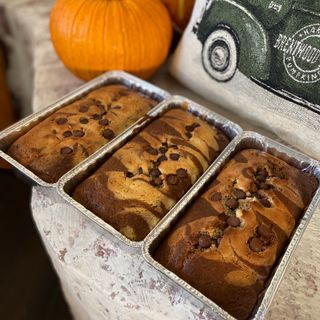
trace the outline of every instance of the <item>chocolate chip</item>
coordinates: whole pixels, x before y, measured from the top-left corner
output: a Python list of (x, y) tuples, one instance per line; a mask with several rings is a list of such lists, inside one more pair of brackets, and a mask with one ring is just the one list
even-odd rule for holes
[(249, 246), (252, 251), (256, 252), (260, 252), (262, 249), (263, 245), (262, 241), (258, 238), (254, 237), (255, 238), (251, 238), (249, 242)]
[(102, 116), (103, 115), (98, 114), (94, 114), (92, 117), (93, 119), (99, 121), (97, 120), (101, 120)]
[(163, 146), (159, 148), (159, 150), (161, 154), (165, 154), (168, 150), (169, 149)]
[(263, 198), (259, 200), (262, 205), (267, 208), (270, 208), (272, 206), (270, 202), (267, 198)]
[(239, 204), (237, 200), (233, 198), (229, 198), (231, 199), (227, 199), (225, 203), (227, 207), (228, 206), (230, 209), (234, 210), (238, 207), (238, 203)]
[(151, 184), (155, 186), (159, 186), (162, 185), (162, 179), (159, 177), (155, 177), (151, 182)]
[(191, 125), (195, 128), (200, 127), (200, 124), (198, 123), (194, 123)]
[(179, 180), (177, 176), (178, 175), (173, 174), (169, 174), (166, 178), (168, 183), (171, 185), (175, 185), (178, 184)]
[(260, 182), (264, 182), (265, 181), (265, 177), (261, 175), (257, 175), (259, 176), (256, 176), (256, 181)]
[(101, 119), (99, 122), (99, 124), (103, 126), (107, 126), (109, 123), (110, 122), (106, 119)]
[(175, 161), (179, 160), (180, 156), (179, 154), (173, 153), (171, 154), (170, 155), (170, 159), (174, 161)]
[(152, 155), (158, 155), (158, 151), (154, 148), (152, 147), (148, 147), (147, 152)]
[(260, 225), (257, 229), (257, 233), (262, 237), (266, 238), (270, 238), (271, 234), (272, 236), (272, 231), (270, 230), (268, 226), (264, 225)]
[(207, 249), (211, 246), (212, 242), (212, 241), (211, 237), (207, 234), (203, 234), (199, 236), (198, 243), (200, 248)]
[(130, 172), (127, 172), (126, 175), (126, 177), (131, 178), (135, 175), (134, 174)]
[(241, 223), (240, 219), (234, 216), (230, 216), (229, 218), (228, 216), (227, 223), (228, 225), (232, 227), (238, 227)]
[(65, 131), (63, 134), (63, 136), (67, 138), (68, 137), (72, 136), (72, 132), (70, 131)]
[(264, 178), (265, 180), (268, 176), (268, 173), (266, 169), (261, 169), (261, 168), (257, 170), (257, 175), (258, 175)]
[(195, 128), (191, 125), (187, 125), (185, 128), (187, 132), (192, 132), (194, 129)]
[(150, 176), (155, 177), (159, 177), (161, 175), (161, 171), (158, 169), (154, 168), (149, 171)]
[(86, 134), (81, 130), (75, 130), (74, 132), (73, 130), (73, 135), (76, 137), (82, 137)]
[(143, 174), (143, 170), (140, 166), (138, 170), (139, 174)]
[(168, 144), (169, 143), (165, 142), (161, 144), (163, 145), (161, 146), (163, 146), (168, 149)]
[(246, 198), (246, 194), (243, 190), (236, 188), (235, 188), (233, 192), (237, 199), (244, 199)]
[(56, 122), (58, 125), (62, 125), (66, 123), (67, 123), (67, 119), (65, 118), (60, 118), (56, 120)]
[(163, 155), (159, 157), (157, 161), (159, 162), (159, 164), (164, 161), (168, 160), (168, 158), (164, 155)]
[(193, 135), (189, 132), (186, 132), (185, 134), (188, 139), (190, 139), (192, 136)]
[(222, 199), (222, 195), (221, 192), (215, 192), (215, 193), (211, 195), (210, 200), (213, 201), (220, 201)]
[(272, 187), (271, 186), (264, 182), (263, 182), (258, 185), (259, 189), (268, 190)]
[(177, 175), (178, 177), (183, 179), (184, 178), (188, 177), (188, 173), (186, 169), (180, 168), (176, 170)]
[(81, 107), (80, 105), (79, 112), (84, 113), (88, 111), (89, 109), (89, 107), (85, 105), (82, 105)]
[(114, 136), (114, 132), (110, 129), (107, 129), (103, 130), (102, 134), (104, 138), (109, 139), (109, 140), (113, 138)]
[(86, 124), (90, 121), (86, 118), (80, 118), (80, 123), (82, 124)]
[(67, 155), (72, 153), (74, 151), (69, 147), (63, 147), (60, 152), (61, 152), (62, 155)]

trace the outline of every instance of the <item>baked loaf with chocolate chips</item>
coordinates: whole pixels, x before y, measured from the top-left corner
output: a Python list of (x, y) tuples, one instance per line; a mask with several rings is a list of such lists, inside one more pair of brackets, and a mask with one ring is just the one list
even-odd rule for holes
[(52, 183), (56, 182), (61, 176), (99, 149), (132, 124), (158, 103), (156, 101), (136, 91), (131, 90), (124, 86), (120, 85), (108, 85), (93, 91), (82, 99), (78, 100), (71, 104), (62, 108), (37, 125), (24, 135), (12, 144), (7, 153), (42, 179), (47, 182)]
[(244, 319), (248, 318), (267, 279), (277, 259), (283, 250), (303, 211), (309, 203), (318, 185), (317, 179), (304, 173), (273, 156), (259, 150), (247, 149), (240, 152), (231, 160), (227, 164), (202, 196), (195, 201), (173, 228), (154, 253), (154, 258), (162, 264), (238, 319)]
[(76, 200), (119, 231), (129, 239), (135, 241), (143, 240), (150, 231), (159, 221), (176, 203), (200, 176), (227, 145), (229, 140), (222, 132), (190, 113), (180, 108), (174, 108), (155, 120), (124, 146), (116, 152), (91, 176), (75, 189), (73, 196)]

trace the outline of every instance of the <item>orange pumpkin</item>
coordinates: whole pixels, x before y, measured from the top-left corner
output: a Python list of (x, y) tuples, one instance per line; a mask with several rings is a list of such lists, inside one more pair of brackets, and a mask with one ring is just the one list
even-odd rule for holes
[(194, 6), (195, 0), (162, 0), (169, 10), (173, 20), (180, 30), (184, 30), (188, 23), (190, 19), (192, 12)]
[(172, 29), (170, 17), (168, 11), (160, 0), (57, 0), (51, 14), (50, 23), (51, 38), (57, 53), (67, 68), (79, 77), (85, 80), (91, 79), (106, 71), (113, 70), (124, 70), (143, 78), (150, 78), (167, 57), (172, 39)]

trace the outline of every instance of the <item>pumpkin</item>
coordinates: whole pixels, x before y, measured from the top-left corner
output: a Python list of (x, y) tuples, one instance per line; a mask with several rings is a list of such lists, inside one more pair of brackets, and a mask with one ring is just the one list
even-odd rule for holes
[(173, 20), (177, 26), (180, 30), (184, 30), (188, 23), (190, 19), (192, 12), (194, 6), (195, 0), (163, 0), (164, 4), (166, 5), (169, 10)]
[(58, 0), (52, 10), (50, 20), (50, 29), (52, 42), (58, 55), (66, 67), (79, 77), (85, 80), (91, 79), (106, 71), (113, 70), (124, 70), (145, 79), (151, 77), (167, 57), (170, 47), (172, 36), (172, 28), (170, 16), (168, 11), (160, 0)]

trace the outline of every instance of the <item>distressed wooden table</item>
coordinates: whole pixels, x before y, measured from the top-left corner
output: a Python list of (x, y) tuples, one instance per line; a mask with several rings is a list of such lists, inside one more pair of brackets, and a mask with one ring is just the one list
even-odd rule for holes
[[(117, 244), (106, 232), (94, 225), (61, 200), (54, 190), (34, 187), (31, 202), (34, 220), (55, 268), (60, 278), (64, 293), (76, 319), (213, 319), (212, 315), (201, 303), (183, 292), (163, 276), (151, 268), (142, 258), (139, 250), (133, 250)], [(0, 6), (4, 6), (10, 34), (6, 30), (6, 39), (11, 48), (11, 58), (13, 65), (10, 74), (12, 88), (20, 100), (24, 102), (24, 114), (39, 110), (83, 83), (66, 70), (56, 56), (50, 41), (48, 29), (48, 17), (52, 1), (34, 0), (0, 0)], [(307, 229), (292, 259), (271, 306), (267, 319), (318, 319), (320, 312), (320, 295), (318, 291), (320, 286), (320, 211), (319, 208)], [(240, 117), (216, 107), (183, 88), (170, 77), (164, 67), (152, 81), (164, 89), (176, 94), (182, 94), (203, 104), (238, 123), (246, 130), (254, 130), (273, 137), (270, 133), (256, 127)]]

